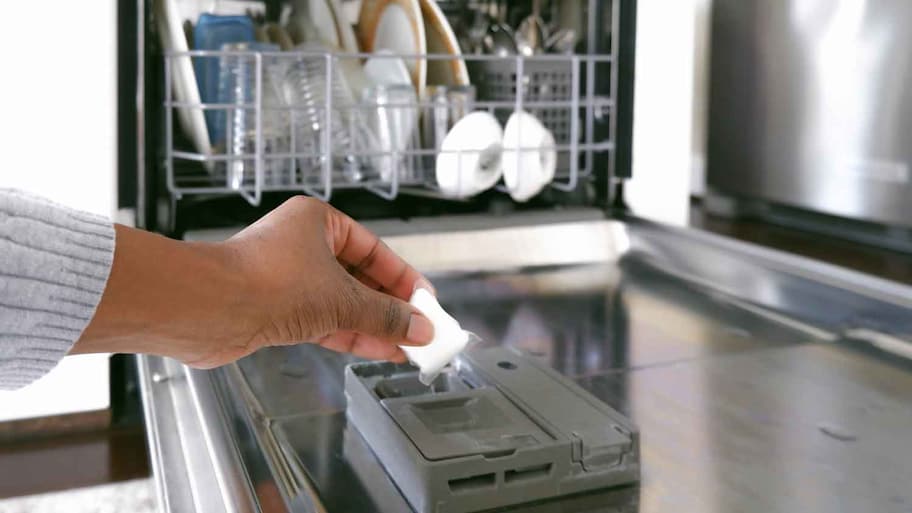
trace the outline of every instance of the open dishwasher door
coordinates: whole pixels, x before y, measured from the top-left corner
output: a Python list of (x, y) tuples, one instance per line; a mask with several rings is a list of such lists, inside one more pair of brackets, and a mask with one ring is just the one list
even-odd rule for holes
[[(909, 400), (912, 395), (912, 289), (850, 271), (702, 233), (661, 227), (635, 220), (601, 220), (504, 229), (484, 229), (386, 237), (387, 243), (433, 279), (444, 306), (488, 343), (549, 368), (633, 420), (640, 432), (641, 485), (603, 489), (520, 506), (510, 511), (833, 511), (904, 511), (912, 501), (912, 444), (906, 443), (912, 422)], [(306, 345), (262, 350), (232, 365), (212, 371), (197, 371), (154, 357), (140, 358), (154, 472), (167, 511), (413, 511), (377, 452), (347, 420), (344, 369), (354, 358)]]
[[(635, 1), (588, 1), (586, 53), (496, 57), (487, 54), (425, 55), (423, 61), (467, 62), (477, 89), (476, 106), (506, 124), (521, 109), (537, 115), (555, 138), (524, 148), (544, 155), (549, 169), (538, 195), (521, 205), (505, 181), (471, 197), (454, 197), (442, 189), (435, 164), (440, 148), (426, 140), (402, 151), (365, 151), (354, 144), (340, 153), (380, 172), (344, 175), (332, 163), (340, 154), (328, 126), (310, 144), (287, 151), (261, 128), (268, 104), (260, 93), (231, 105), (182, 100), (169, 86), (194, 59), (247, 59), (236, 69), (259, 80), (247, 92), (262, 90), (273, 52), (162, 52), (159, 96), (147, 99), (165, 126), (149, 128), (148, 175), (139, 177), (149, 190), (138, 197), (149, 212), (144, 227), (183, 237), (192, 229), (244, 225), (288, 195), (303, 193), (329, 201), (382, 236), (389, 246), (434, 281), (443, 307), (494, 348), (533, 362), (633, 421), (638, 431), (639, 485), (563, 489), (559, 497), (509, 507), (511, 511), (674, 511), (678, 512), (909, 511), (912, 476), (911, 409), (912, 292), (910, 288), (811, 261), (692, 231), (660, 227), (634, 219), (606, 219), (623, 201), (622, 181), (631, 174)], [(365, 420), (355, 430), (347, 410), (345, 370), (355, 359), (304, 344), (263, 350), (217, 370), (200, 372), (157, 357), (139, 357), (154, 474), (165, 511), (236, 512), (414, 512), (407, 487)], [(242, 113), (237, 147), (213, 153), (195, 146), (178, 128), (182, 113), (221, 108)], [(545, 467), (515, 467), (454, 477), (457, 494), (508, 484), (507, 470), (535, 479), (552, 479)], [(324, 64), (327, 95), (315, 111), (333, 112), (334, 70), (365, 57), (358, 53), (297, 52), (283, 58)], [(591, 460), (580, 446), (576, 461), (595, 467), (608, 464), (613, 447), (624, 447), (623, 421), (619, 440), (606, 437)], [(542, 426), (562, 415), (554, 412), (521, 434), (544, 438)], [(426, 106), (424, 97), (390, 105), (418, 111)], [(415, 62), (414, 50), (386, 57)], [(421, 446), (433, 457), (447, 456), (439, 447)], [(501, 507), (502, 502), (471, 505), (471, 509)], [(371, 156), (394, 163), (374, 166)], [(495, 462), (497, 452), (481, 452)]]

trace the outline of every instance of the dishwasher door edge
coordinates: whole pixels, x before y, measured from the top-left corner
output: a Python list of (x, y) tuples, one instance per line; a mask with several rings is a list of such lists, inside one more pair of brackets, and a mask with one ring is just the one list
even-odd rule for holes
[(237, 449), (233, 444), (227, 420), (223, 414), (208, 372), (190, 368), (173, 360), (156, 356), (141, 355), (137, 357), (152, 470), (161, 510), (165, 513), (191, 511), (246, 513), (259, 511)]

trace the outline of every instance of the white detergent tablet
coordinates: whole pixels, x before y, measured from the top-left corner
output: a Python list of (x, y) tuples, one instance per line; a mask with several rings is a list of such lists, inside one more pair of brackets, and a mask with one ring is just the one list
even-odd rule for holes
[(426, 316), (431, 322), (434, 327), (434, 337), (428, 345), (422, 346), (400, 346), (403, 350), (411, 363), (419, 368), (419, 380), (425, 385), (430, 385), (444, 367), (450, 363), (466, 346), (471, 337), (470, 333), (462, 329), (458, 322), (441, 307), (434, 296), (428, 290), (418, 288), (411, 297), (410, 303)]

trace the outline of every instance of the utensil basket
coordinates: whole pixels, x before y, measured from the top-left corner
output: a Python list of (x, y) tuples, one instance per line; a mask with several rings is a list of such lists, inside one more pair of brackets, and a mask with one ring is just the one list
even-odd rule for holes
[[(561, 100), (570, 97), (574, 94), (573, 71), (569, 62), (558, 60), (541, 60), (519, 61), (512, 59), (475, 62), (470, 69), (470, 73), (480, 95), (494, 101), (516, 101), (518, 97), (529, 103), (546, 105), (553, 102), (556, 106), (550, 107), (529, 107), (525, 109), (540, 120), (552, 133), (556, 141), (565, 141), (572, 144), (572, 118), (580, 116), (582, 112), (561, 105)], [(566, 172), (570, 167), (568, 153), (559, 153), (557, 161), (558, 171)], [(502, 124), (506, 124), (511, 112), (506, 110), (499, 110), (494, 114)]]
[[(537, 60), (519, 61), (507, 58), (500, 60), (487, 60), (473, 63), (469, 70), (479, 95), (493, 101), (516, 101), (517, 97), (532, 103), (560, 102), (574, 94), (573, 74), (570, 62), (559, 60)], [(526, 110), (537, 117), (553, 134), (557, 141), (570, 141), (571, 117), (580, 114), (562, 106), (554, 107), (527, 107)], [(494, 114), (502, 124), (506, 124), (510, 111), (500, 110)], [(522, 62), (522, 75), (517, 79), (518, 62)]]

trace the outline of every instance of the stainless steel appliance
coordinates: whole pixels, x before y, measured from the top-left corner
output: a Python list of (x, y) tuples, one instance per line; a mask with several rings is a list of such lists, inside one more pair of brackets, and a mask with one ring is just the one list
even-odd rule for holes
[[(488, 343), (536, 359), (634, 420), (641, 434), (642, 484), (525, 505), (519, 511), (760, 511), (901, 510), (911, 504), (912, 447), (904, 441), (912, 422), (907, 405), (911, 393), (912, 288), (698, 232), (662, 227), (623, 215), (623, 182), (629, 175), (635, 1), (587, 1), (587, 33), (576, 55), (469, 58), (484, 69), (503, 65), (517, 87), (486, 94), (478, 82), (479, 104), (499, 115), (521, 107), (558, 111), (548, 122), (566, 124), (553, 185), (528, 204), (516, 204), (498, 189), (456, 202), (439, 194), (421, 164), (436, 152), (410, 149), (418, 173), (349, 179), (322, 165), (311, 176), (295, 172), (291, 181), (271, 181), (266, 159), (300, 157), (327, 163), (334, 151), (326, 139), (307, 152), (268, 150), (255, 130), (252, 152), (218, 159), (199, 153), (178, 126), (176, 110), (203, 107), (170, 97), (164, 71), (181, 59), (205, 54), (159, 52), (149, 3), (139, 2), (140, 109), (138, 121), (141, 222), (148, 227), (194, 240), (225, 238), (289, 193), (306, 192), (325, 197), (362, 220), (395, 250), (433, 279), (445, 308)], [(154, 477), (164, 511), (406, 512), (410, 507), (364, 439), (347, 423), (343, 368), (354, 359), (306, 344), (260, 351), (220, 370), (198, 371), (159, 357), (139, 357), (138, 362)], [(547, 62), (560, 66), (559, 89), (531, 88), (536, 70)], [(217, 161), (243, 160), (243, 179), (229, 183)], [(512, 2), (517, 20), (531, 13), (531, 2)], [(327, 69), (347, 56), (322, 53)], [(262, 52), (252, 74), (261, 75)], [(262, 104), (256, 104), (253, 118), (263, 116)], [(428, 60), (453, 58), (429, 54)]]
[(845, 234), (854, 231), (872, 241), (878, 229), (847, 221), (853, 220), (897, 227), (882, 240), (897, 247), (912, 248), (912, 238), (902, 230), (912, 229), (912, 147), (907, 141), (912, 125), (912, 77), (907, 70), (912, 51), (912, 4), (903, 0), (840, 1), (758, 0), (721, 0), (713, 3), (708, 141), (708, 185), (713, 193), (738, 199), (749, 208), (751, 199), (765, 204), (761, 210), (784, 219), (789, 211), (776, 206), (794, 207), (839, 218), (789, 216), (790, 221), (820, 228), (840, 227)]

